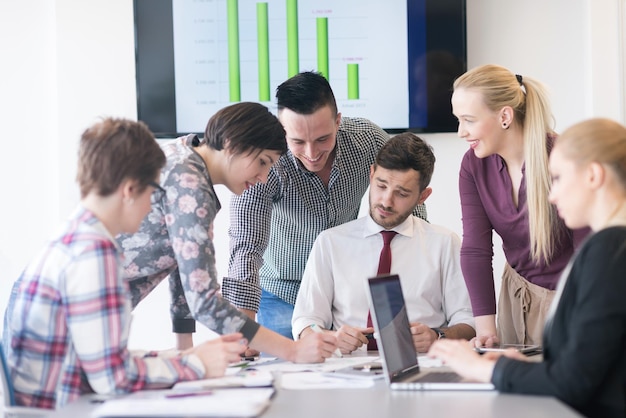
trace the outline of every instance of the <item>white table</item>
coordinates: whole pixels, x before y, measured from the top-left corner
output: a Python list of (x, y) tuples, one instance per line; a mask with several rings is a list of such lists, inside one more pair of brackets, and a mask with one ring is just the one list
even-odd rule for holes
[[(378, 381), (374, 387), (369, 389), (301, 390), (292, 390), (278, 389), (271, 405), (261, 418), (353, 418), (411, 417), (464, 418), (556, 418), (581, 417), (574, 410), (554, 398), (546, 397), (501, 394), (497, 392), (435, 391), (390, 391), (383, 381)], [(90, 403), (91, 396), (84, 396), (80, 400), (50, 414), (49, 418), (88, 417), (97, 404)]]
[[(405, 417), (470, 418), (557, 418), (582, 417), (576, 411), (554, 398), (537, 396), (515, 395), (501, 394), (496, 391), (391, 391), (383, 379), (378, 379), (373, 387), (362, 389), (323, 389), (289, 390), (280, 388), (280, 372), (275, 372), (277, 392), (270, 405), (261, 418), (379, 418), (388, 417), (401, 418)], [(77, 401), (47, 415), (51, 418), (88, 417), (98, 403), (92, 403), (98, 395), (86, 395)]]

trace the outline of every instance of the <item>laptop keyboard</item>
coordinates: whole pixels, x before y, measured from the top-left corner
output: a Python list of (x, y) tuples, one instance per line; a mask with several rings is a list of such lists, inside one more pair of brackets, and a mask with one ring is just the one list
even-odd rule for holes
[(428, 373), (410, 381), (411, 382), (418, 382), (439, 383), (458, 382), (462, 380), (462, 377), (458, 374), (454, 372), (431, 372), (433, 373)]

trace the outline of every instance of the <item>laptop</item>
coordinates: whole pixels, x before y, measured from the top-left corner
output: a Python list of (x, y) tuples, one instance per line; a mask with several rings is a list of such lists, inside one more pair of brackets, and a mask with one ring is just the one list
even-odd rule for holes
[(417, 355), (412, 340), (407, 312), (399, 277), (396, 273), (369, 278), (369, 299), (373, 325), (384, 373), (384, 377), (392, 390), (495, 390), (494, 386), (490, 383), (479, 383), (466, 380), (456, 373), (446, 369), (435, 369), (424, 372), (420, 371)]

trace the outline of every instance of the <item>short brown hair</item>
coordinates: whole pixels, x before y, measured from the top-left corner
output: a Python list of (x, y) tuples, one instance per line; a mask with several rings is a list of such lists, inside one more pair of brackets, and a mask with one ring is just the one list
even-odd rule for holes
[(406, 171), (410, 169), (417, 171), (420, 175), (419, 185), (421, 193), (429, 184), (434, 170), (435, 160), (435, 156), (432, 147), (421, 138), (410, 132), (405, 132), (394, 136), (387, 141), (379, 151), (376, 157), (375, 164), (385, 169), (389, 170)]
[(81, 198), (86, 197), (90, 192), (94, 192), (101, 196), (107, 196), (113, 193), (125, 179), (132, 179), (139, 182), (139, 192), (146, 188), (150, 181), (154, 181), (159, 171), (165, 164), (165, 156), (155, 139), (153, 134), (144, 123), (118, 118), (105, 118), (84, 131), (81, 137), (78, 155), (78, 166), (76, 179), (80, 189)]

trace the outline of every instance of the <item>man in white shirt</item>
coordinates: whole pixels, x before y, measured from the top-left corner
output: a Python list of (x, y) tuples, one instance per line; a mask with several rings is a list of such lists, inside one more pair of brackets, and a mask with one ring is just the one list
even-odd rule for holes
[(460, 268), (460, 240), (455, 233), (443, 227), (430, 224), (412, 215), (415, 206), (424, 202), (433, 190), (428, 186), (434, 167), (435, 158), (431, 147), (413, 133), (403, 133), (392, 138), (381, 148), (370, 171), (369, 215), (322, 232), (316, 240), (309, 256), (295, 305), (292, 325), (294, 338), (300, 338), (312, 331), (311, 324), (336, 334), (338, 347), (344, 355), (367, 345), (368, 335), (374, 331), (368, 323), (367, 279), (377, 274), (383, 241), (381, 231), (392, 230), (397, 233), (391, 241), (391, 273), (399, 274), (401, 280), (415, 347), (418, 352), (426, 352), (434, 341), (440, 338), (469, 339), (475, 337), (474, 322), (467, 289)]

